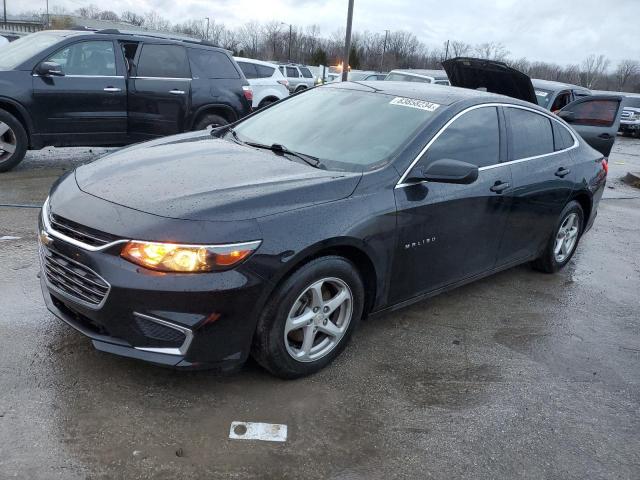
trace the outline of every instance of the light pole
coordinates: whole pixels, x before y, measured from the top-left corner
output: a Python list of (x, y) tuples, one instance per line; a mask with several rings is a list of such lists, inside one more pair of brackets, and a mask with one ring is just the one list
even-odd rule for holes
[(380, 72), (383, 72), (384, 70), (383, 63), (384, 65), (384, 57), (386, 52), (386, 48), (389, 31), (390, 30), (385, 30), (385, 36), (383, 46), (383, 50), (380, 63)]
[(210, 24), (210, 20), (209, 17), (205, 17), (206, 21), (207, 21), (207, 25), (205, 33), (205, 40), (208, 40)]
[(285, 22), (281, 22), (281, 25), (288, 25), (289, 27), (289, 33), (288, 52), (288, 62), (291, 63), (291, 55), (292, 35), (292, 24), (286, 24)]
[(7, 27), (7, 19), (6, 4), (6, 0), (3, 0), (3, 9), (4, 17), (3, 15), (4, 25), (5, 30)]
[(351, 36), (354, 4), (354, 0), (349, 0), (345, 42), (345, 47), (343, 64), (342, 75), (342, 81), (345, 82), (348, 80), (349, 63), (349, 59), (351, 43)]

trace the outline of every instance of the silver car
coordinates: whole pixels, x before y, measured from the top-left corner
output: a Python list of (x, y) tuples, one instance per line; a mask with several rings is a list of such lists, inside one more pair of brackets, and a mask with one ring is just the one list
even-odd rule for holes
[(289, 89), (291, 93), (296, 93), (308, 88), (311, 88), (315, 86), (315, 79), (313, 74), (309, 68), (303, 65), (291, 64), (287, 64), (278, 66), (280, 71), (289, 83)]

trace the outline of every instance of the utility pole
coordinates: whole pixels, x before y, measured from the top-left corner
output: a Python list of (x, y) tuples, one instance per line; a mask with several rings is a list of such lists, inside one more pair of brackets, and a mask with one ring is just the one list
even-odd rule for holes
[(210, 21), (209, 17), (205, 17), (205, 18), (207, 22), (207, 27), (205, 33), (205, 40), (207, 40), (208, 42), (209, 32), (210, 25)]
[(288, 54), (288, 60), (290, 64), (291, 62), (291, 55), (292, 37), (292, 24), (289, 24), (289, 35)]
[(450, 42), (448, 39), (446, 43), (445, 58), (445, 62), (448, 58), (448, 54)]
[[(291, 63), (291, 56), (292, 36), (292, 24), (288, 24), (284, 22), (280, 22), (280, 25), (288, 25), (289, 27), (289, 33), (288, 52), (288, 62)], [(275, 44), (274, 46), (274, 56), (275, 54)]]
[(384, 65), (384, 57), (386, 52), (386, 48), (389, 31), (390, 30), (385, 30), (385, 36), (383, 46), (383, 50), (380, 63), (380, 72), (383, 72), (384, 70), (383, 63)]
[(6, 4), (6, 0), (3, 0), (3, 9), (4, 17), (3, 15), (4, 24), (4, 28), (7, 29), (7, 17)]
[(354, 0), (349, 0), (345, 42), (345, 49), (343, 58), (342, 81), (348, 81), (349, 64), (349, 60), (351, 44), (351, 36), (354, 4)]
[[(47, 29), (50, 28), (50, 23), (49, 4), (49, 0), (46, 0), (46, 25)], [(6, 5), (6, 0), (4, 0), (5, 2)]]

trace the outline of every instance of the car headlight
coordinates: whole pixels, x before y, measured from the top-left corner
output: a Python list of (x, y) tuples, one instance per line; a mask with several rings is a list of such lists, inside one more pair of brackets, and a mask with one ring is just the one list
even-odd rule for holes
[(131, 262), (152, 270), (167, 272), (182, 272), (187, 273), (208, 272), (229, 269), (246, 259), (259, 247), (262, 241), (256, 241), (224, 245), (187, 245), (168, 243), (137, 241), (129, 241), (121, 252), (121, 257)]

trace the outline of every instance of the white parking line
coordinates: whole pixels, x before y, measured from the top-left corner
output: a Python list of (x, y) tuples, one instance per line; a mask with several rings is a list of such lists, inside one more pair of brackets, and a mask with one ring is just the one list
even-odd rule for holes
[(0, 236), (0, 241), (4, 241), (17, 240), (21, 238), (22, 237), (10, 236), (2, 236), (1, 238)]
[(287, 425), (279, 424), (260, 423), (252, 422), (243, 422), (233, 421), (230, 426), (229, 438), (233, 439), (250, 440), (256, 440), (276, 442), (285, 442), (287, 438)]

